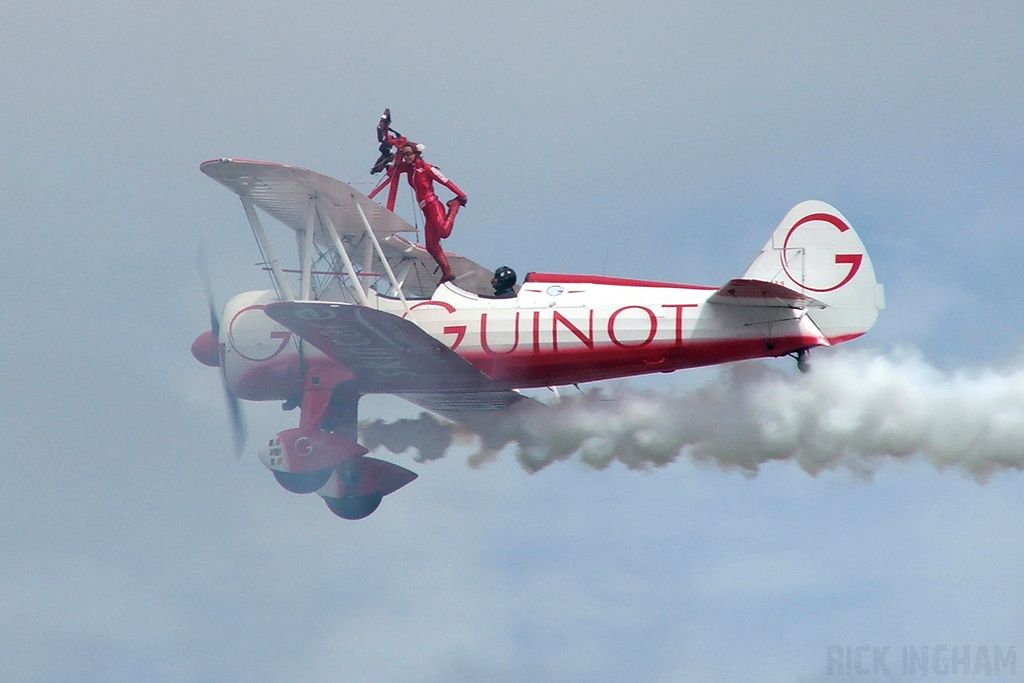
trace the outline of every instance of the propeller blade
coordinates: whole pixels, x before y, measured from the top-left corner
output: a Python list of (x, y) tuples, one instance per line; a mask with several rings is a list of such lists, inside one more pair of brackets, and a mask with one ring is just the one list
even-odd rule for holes
[[(241, 458), (247, 438), (247, 430), (240, 400), (231, 390), (227, 382), (225, 371), (222, 363), (220, 369), (220, 374), (237, 458)], [(220, 323), (217, 306), (214, 299), (211, 281), (206, 261), (205, 250), (201, 244), (197, 249), (196, 258), (196, 265), (202, 280), (207, 300), (210, 320), (210, 327), (214, 336), (219, 340), (220, 336)]]
[(206, 261), (205, 248), (201, 245), (197, 248), (196, 255), (196, 265), (203, 283), (205, 295), (207, 300), (210, 320), (210, 326), (214, 336), (219, 338), (220, 325), (219, 318), (215, 305), (211, 281)]
[(236, 452), (236, 457), (240, 459), (244, 450), (245, 445), (247, 438), (247, 431), (240, 401), (230, 390), (225, 382), (223, 383), (232, 431), (232, 435)]

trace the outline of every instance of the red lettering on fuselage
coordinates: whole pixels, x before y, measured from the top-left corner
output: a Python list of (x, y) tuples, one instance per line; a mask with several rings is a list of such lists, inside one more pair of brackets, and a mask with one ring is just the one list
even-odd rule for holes
[(516, 310), (514, 321), (514, 340), (511, 348), (505, 351), (496, 351), (489, 346), (487, 339), (487, 313), (482, 313), (480, 320), (480, 343), (484, 352), (499, 355), (511, 353), (515, 351), (518, 347), (520, 339), (520, 312)]
[[(684, 342), (684, 321), (686, 309), (698, 309), (700, 304), (630, 304), (613, 310), (606, 316), (590, 308), (534, 310), (529, 318), (522, 315), (523, 311), (514, 309), (498, 309), (474, 312), (479, 316), (477, 323), (462, 324), (458, 312), (472, 314), (470, 310), (460, 311), (446, 302), (426, 301), (411, 307), (435, 306), (452, 315), (459, 324), (445, 325), (434, 316), (432, 322), (420, 322), (437, 335), (453, 335), (455, 340), (439, 338), (455, 350), (468, 338), (471, 346), (488, 355), (509, 355), (519, 353), (563, 352), (578, 344), (590, 350), (607, 343), (621, 349), (641, 349), (657, 341), (681, 346)], [(531, 345), (520, 348), (527, 331), (522, 328), (532, 323)], [(675, 313), (660, 316), (664, 322), (660, 323), (654, 308), (659, 306)], [(479, 335), (478, 340), (469, 332), (473, 327)], [(595, 329), (595, 316), (600, 318)]]
[(450, 347), (453, 350), (457, 349), (465, 337), (467, 330), (467, 326), (463, 325), (454, 325), (452, 326), (445, 326), (443, 330), (445, 334), (454, 334), (456, 338)]
[(594, 312), (591, 308), (589, 312), (589, 326), (588, 333), (584, 334), (575, 324), (556, 310), (553, 311), (552, 328), (552, 345), (554, 351), (558, 352), (558, 323), (560, 322), (581, 341), (588, 348), (593, 349), (594, 345)]
[[(532, 327), (532, 353), (541, 353), (550, 332), (550, 349), (556, 352), (565, 347), (567, 339), (576, 338), (585, 348), (594, 349), (601, 340), (595, 336), (595, 311), (591, 309), (578, 309), (587, 316), (586, 328), (582, 325), (578, 314), (571, 319), (565, 311), (552, 310), (549, 318), (540, 310), (532, 311)], [(640, 305), (627, 305), (612, 311), (603, 326), (612, 345), (625, 349), (639, 349), (654, 342), (663, 328), (659, 323), (658, 316), (651, 307)], [(520, 311), (515, 311), (509, 328), (503, 314), (513, 311), (491, 311), (479, 313), (479, 345), (484, 353), (492, 355), (509, 355), (519, 350), (525, 321)], [(683, 345), (685, 308), (697, 308), (699, 304), (662, 304), (661, 307), (675, 310), (675, 315), (670, 317), (673, 334), (671, 344)], [(458, 342), (463, 339), (465, 326), (458, 326)], [(456, 333), (456, 325), (443, 328), (445, 333)], [(641, 315), (621, 317), (630, 311), (639, 311)], [(493, 347), (497, 337), (499, 348)], [(572, 337), (566, 338), (567, 331)]]
[(664, 308), (676, 309), (675, 334), (675, 341), (676, 345), (681, 345), (683, 342), (683, 310), (686, 308), (696, 308), (698, 304), (662, 304), (663, 309)]
[[(653, 341), (658, 331), (658, 327), (656, 315), (647, 307), (636, 305), (632, 305), (618, 309), (610, 315), (608, 322), (607, 329), (610, 340), (617, 346), (625, 348), (637, 348), (645, 346)], [(628, 343), (622, 341), (615, 335), (615, 322), (620, 314), (631, 309), (641, 310), (648, 315), (650, 325), (648, 335), (646, 339), (638, 343), (634, 342)]]
[[(450, 334), (455, 335), (455, 339), (449, 346), (452, 350), (456, 350), (463, 341), (468, 329), (467, 325), (453, 325), (443, 327), (444, 334)], [(410, 307), (409, 311), (428, 306), (435, 306), (443, 308), (450, 314), (456, 311), (455, 307), (446, 302), (430, 300), (418, 303)], [(402, 318), (407, 317), (408, 313), (403, 313)]]

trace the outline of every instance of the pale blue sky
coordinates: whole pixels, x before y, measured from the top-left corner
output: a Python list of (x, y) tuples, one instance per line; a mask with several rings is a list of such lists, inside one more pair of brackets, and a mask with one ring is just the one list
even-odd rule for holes
[[(945, 377), (989, 366), (1009, 383), (1022, 353), (1019, 291), (1024, 153), (1024, 8), (1013, 2), (647, 3), (386, 4), (234, 2), (141, 6), (127, 2), (16, 2), (0, 24), (1, 237), (7, 327), (0, 423), (8, 467), (0, 483), (0, 661), (8, 681), (524, 681), (825, 680), (828, 645), (1012, 645), (1024, 657), (1022, 481), (1018, 470), (996, 473), (985, 485), (919, 458), (880, 462), (868, 481), (842, 468), (812, 477), (793, 462), (770, 464), (753, 478), (683, 458), (646, 473), (563, 462), (529, 476), (506, 454), (479, 469), (467, 468), (465, 447), (434, 463), (416, 464), (412, 452), (392, 457), (421, 475), (362, 523), (342, 523), (316, 498), (286, 494), (250, 453), (235, 463), (216, 374), (193, 361), (188, 345), (208, 324), (193, 254), (203, 241), (219, 297), (266, 284), (238, 200), (197, 171), (202, 160), (229, 155), (302, 165), (363, 187), (376, 154), (373, 129), (382, 107), (470, 197), (447, 247), (486, 265), (718, 284), (742, 273), (782, 216), (803, 198), (828, 200), (856, 226), (886, 287), (888, 307), (855, 349), (884, 358), (907, 346)], [(669, 397), (728, 379), (716, 370), (654, 377), (635, 386)], [(293, 424), (295, 417), (273, 405), (248, 408), (251, 443)], [(417, 414), (385, 399), (363, 405), (367, 420)]]

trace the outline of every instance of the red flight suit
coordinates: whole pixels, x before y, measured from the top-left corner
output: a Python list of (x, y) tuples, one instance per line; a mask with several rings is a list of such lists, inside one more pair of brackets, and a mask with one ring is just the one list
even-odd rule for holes
[(454, 202), (449, 202), (447, 212), (435, 193), (433, 185), (436, 180), (453, 192), (460, 206), (465, 206), (467, 199), (466, 194), (432, 165), (424, 161), (418, 152), (410, 163), (402, 157), (402, 148), (411, 144), (415, 150), (415, 144), (410, 142), (405, 138), (396, 138), (388, 133), (387, 141), (398, 148), (392, 173), (407, 173), (418, 203), (425, 216), (425, 236), (426, 248), (442, 270), (442, 282), (454, 279), (454, 275), (440, 243), (441, 239), (448, 238), (451, 234), (457, 209), (451, 206)]

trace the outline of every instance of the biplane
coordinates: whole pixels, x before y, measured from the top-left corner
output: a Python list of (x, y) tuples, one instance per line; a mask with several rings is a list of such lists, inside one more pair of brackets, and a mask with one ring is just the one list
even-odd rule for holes
[[(346, 184), (309, 170), (282, 164), (223, 158), (202, 163), (201, 171), (239, 196), (273, 288), (237, 294), (219, 312), (211, 301), (211, 327), (192, 343), (193, 356), (206, 365), (219, 367), (239, 443), (244, 436), (237, 401), (281, 401), (286, 409), (299, 408), (298, 426), (266, 439), (258, 457), (283, 487), (295, 493), (318, 493), (333, 513), (348, 520), (371, 515), (383, 499), (418, 476), (404, 467), (372, 457), (358, 442), (358, 402), (366, 394), (393, 394), (500, 444), (502, 420), (536, 401), (521, 394), (520, 389), (559, 386), (759, 358), (792, 355), (804, 370), (809, 349), (835, 345), (863, 335), (874, 324), (884, 296), (864, 246), (849, 222), (832, 206), (816, 200), (799, 203), (784, 218), (743, 276), (716, 287), (610, 277), (531, 272), (508, 299), (491, 296), (491, 269), (449, 252), (456, 280), (438, 285), (435, 262), (415, 240), (416, 230), (402, 218)], [(278, 258), (262, 221), (268, 215), (294, 232), (299, 262), (289, 269)]]

